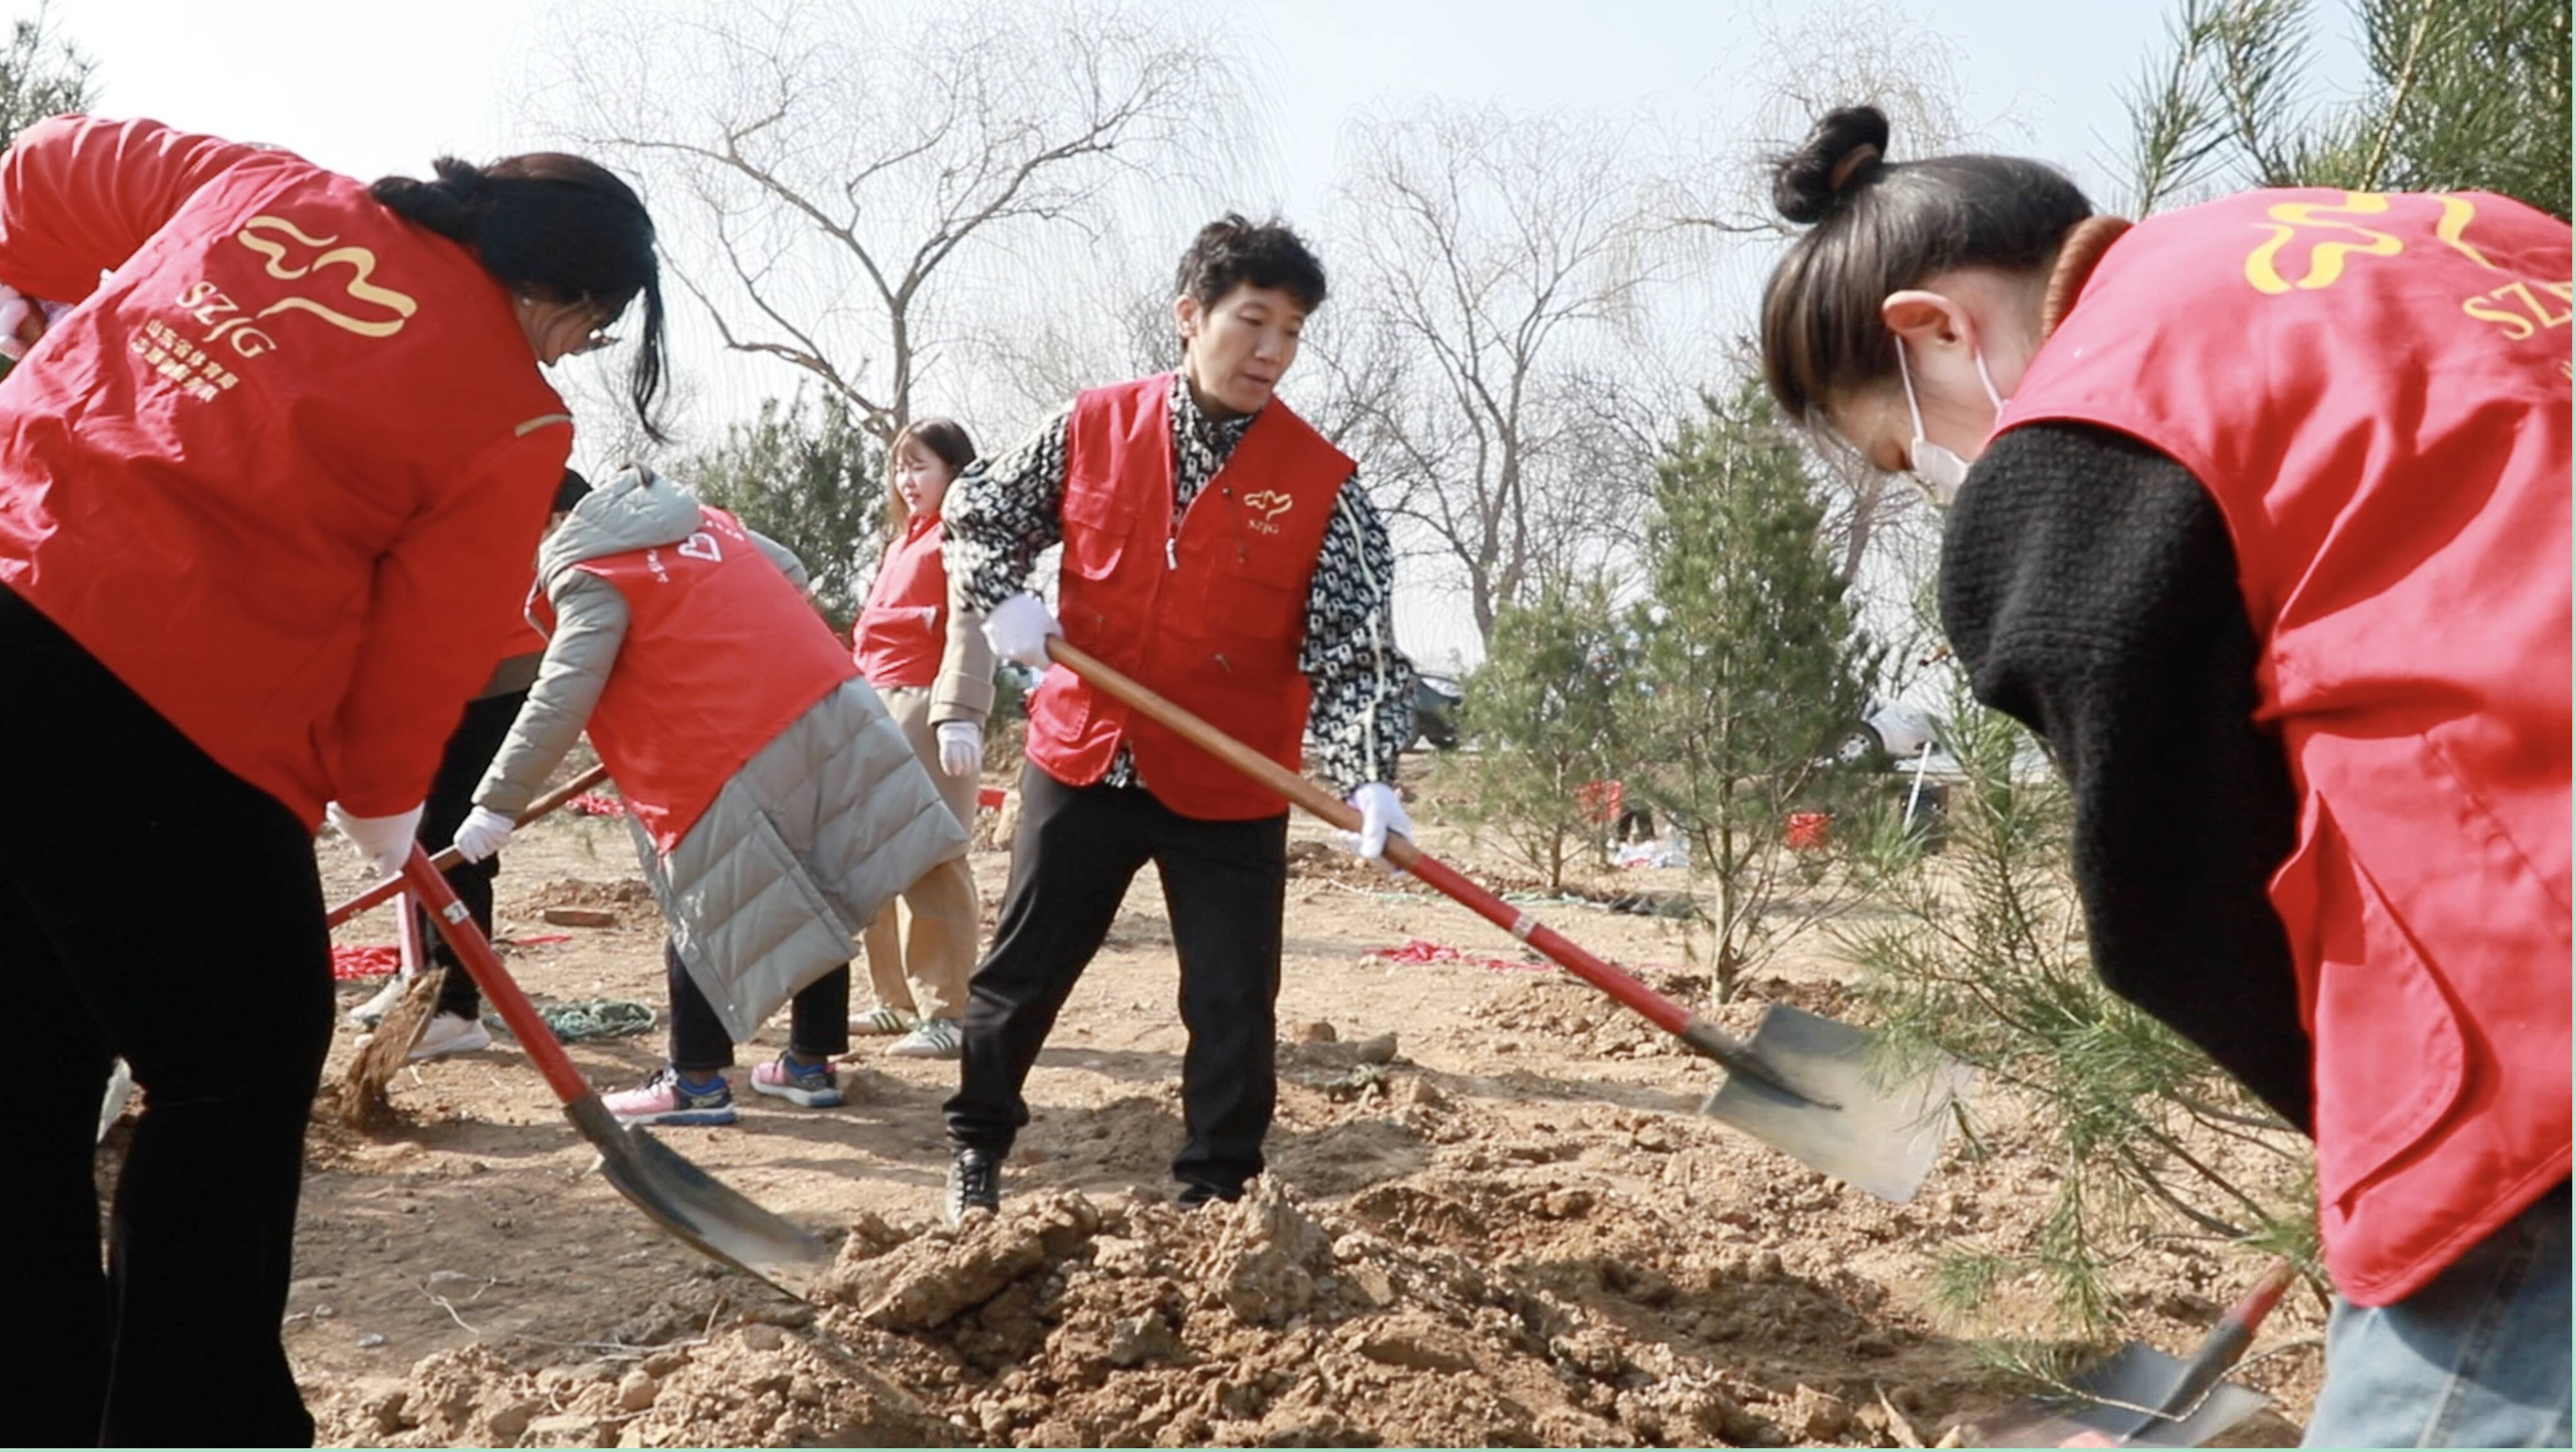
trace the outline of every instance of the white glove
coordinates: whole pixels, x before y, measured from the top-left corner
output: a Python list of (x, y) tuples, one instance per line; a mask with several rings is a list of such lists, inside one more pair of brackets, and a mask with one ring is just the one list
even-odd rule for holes
[(1346, 846), (1360, 857), (1381, 863), (1391, 871), (1398, 870), (1385, 862), (1385, 850), (1390, 832), (1412, 837), (1413, 825), (1395, 788), (1383, 782), (1372, 782), (1359, 787), (1346, 800), (1361, 812), (1362, 824), (1358, 834), (1341, 834)]
[(1064, 634), (1054, 614), (1036, 594), (1023, 592), (1006, 599), (989, 614), (982, 628), (988, 642), (999, 656), (1042, 671), (1050, 664), (1045, 643), (1048, 638)]
[(46, 318), (38, 300), (29, 298), (4, 284), (0, 284), (0, 357), (14, 362), (22, 358), (30, 345), (25, 335), (30, 319), (41, 320)]
[(474, 807), (457, 831), (453, 846), (467, 862), (481, 862), (499, 851), (514, 832), (516, 823), (510, 816), (491, 811), (478, 805)]
[(329, 823), (360, 849), (372, 870), (381, 876), (400, 875), (409, 856), (425, 808), (419, 805), (405, 812), (383, 817), (359, 817), (349, 814), (336, 802), (329, 804), (326, 814)]
[(935, 728), (941, 769), (952, 778), (977, 776), (981, 770), (983, 735), (981, 727), (975, 722), (959, 720), (938, 723)]
[(0, 357), (13, 363), (21, 359), (46, 330), (70, 310), (69, 306), (27, 296), (4, 284), (0, 284)]

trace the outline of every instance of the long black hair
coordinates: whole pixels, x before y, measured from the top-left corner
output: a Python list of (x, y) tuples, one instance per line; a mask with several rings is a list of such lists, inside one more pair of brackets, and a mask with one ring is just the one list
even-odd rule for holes
[(1809, 227), (1777, 265), (1766, 287), (1761, 316), (1761, 340), (1766, 382), (1783, 411), (1792, 419), (1812, 420), (1838, 397), (1884, 382), (1897, 373), (1894, 341), (1880, 314), (1885, 297), (1948, 271), (1972, 265), (2019, 272), (2047, 263), (2071, 229), (2094, 209), (2067, 176), (2035, 160), (1967, 154), (1899, 163), (1888, 162), (1889, 120), (1873, 106), (1835, 109), (1819, 120), (1803, 145), (1774, 163), (1774, 205), (1786, 220)]
[(665, 319), (652, 219), (637, 193), (615, 173), (585, 158), (563, 153), (545, 152), (510, 156), (481, 167), (449, 156), (436, 159), (434, 181), (392, 176), (375, 181), (369, 193), (396, 214), (473, 249), (485, 270), (512, 292), (551, 302), (590, 301), (614, 318), (641, 296), (644, 310), (628, 381), (629, 402), (646, 434), (657, 442), (667, 441), (654, 415), (667, 375)]

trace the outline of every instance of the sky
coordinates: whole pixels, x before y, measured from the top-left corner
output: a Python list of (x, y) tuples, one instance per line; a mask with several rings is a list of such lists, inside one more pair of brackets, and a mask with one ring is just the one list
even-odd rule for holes
[[(151, 115), (173, 124), (287, 146), (326, 166), (360, 175), (417, 167), (440, 150), (472, 155), (522, 148), (516, 92), (539, 31), (524, 0), (479, 0), (353, 5), (344, 0), (258, 0), (248, 7), (212, 6), (197, 0), (82, 0), (47, 12), (59, 32), (100, 62), (101, 112)], [(1373, 103), (1422, 95), (1624, 113), (1643, 101), (1722, 114), (1733, 109), (1759, 26), (1788, 23), (1800, 7), (1743, 0), (1238, 0), (1222, 9), (1265, 91), (1289, 211), (1313, 211), (1328, 184), (1344, 121)], [(1944, 36), (1956, 46), (1967, 110), (2015, 149), (2064, 165), (2092, 190), (2106, 190), (2127, 126), (2117, 92), (2162, 45), (2167, 7), (2153, 3), (2071, 3), (2067, 0), (1890, 0), (1875, 8)], [(2361, 71), (2346, 8), (2328, 4), (2321, 70), (2331, 83), (2356, 81)]]
[[(1235, 0), (1208, 5), (1261, 101), (1271, 154), (1253, 169), (1276, 194), (1238, 199), (1247, 210), (1277, 208), (1294, 222), (1325, 210), (1339, 149), (1356, 117), (1423, 97), (1630, 116), (1649, 111), (1731, 140), (1770, 78), (1764, 34), (1795, 27), (1803, 6), (1756, 0)], [(240, 7), (197, 0), (57, 0), (43, 13), (61, 36), (98, 62), (99, 114), (149, 116), (184, 128), (281, 145), (351, 175), (422, 174), (434, 154), (499, 155), (555, 141), (531, 128), (525, 92), (550, 61), (536, 50), (550, 30), (540, 5), (502, 0), (351, 4), (349, 0), (258, 0)], [(2117, 195), (2128, 128), (2120, 93), (2164, 47), (2169, 4), (2144, 0), (1884, 0), (1851, 13), (1886, 17), (1893, 34), (1938, 37), (1927, 66), (1949, 56), (1961, 104), (1983, 145), (2057, 163), (2101, 202)], [(705, 328), (682, 323), (680, 366), (704, 376), (702, 408), (722, 420), (795, 383), (779, 366), (688, 355), (712, 345)], [(1400, 599), (1399, 636), (1419, 656), (1442, 662), (1463, 643), (1456, 605)], [(2326, 95), (2358, 84), (2362, 74), (2351, 7), (2326, 0), (2317, 68)], [(1722, 290), (1749, 298), (1769, 260), (1767, 251), (1740, 252), (1722, 264)], [(549, 0), (556, 10), (606, 0)], [(0, 0), (14, 17), (37, 12)]]

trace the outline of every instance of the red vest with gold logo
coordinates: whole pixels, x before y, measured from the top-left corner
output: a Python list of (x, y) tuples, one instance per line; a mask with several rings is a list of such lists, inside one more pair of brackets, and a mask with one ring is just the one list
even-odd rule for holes
[[(1174, 446), (1167, 374), (1083, 393), (1069, 416), (1059, 616), (1067, 639), (1293, 771), (1300, 766), (1309, 690), (1298, 665), (1311, 578), (1340, 489), (1354, 469), (1348, 458), (1275, 399), (1257, 415), (1218, 474), (1204, 486), (1175, 526)], [(1287, 801), (1055, 666), (1031, 698), (1028, 753), (1038, 767), (1071, 786), (1100, 781), (1124, 739), (1143, 785), (1175, 813), (1206, 820), (1246, 820), (1281, 814)]]
[(2270, 888), (2290, 942), (2315, 1053), (2318, 1199), (2328, 1262), (2344, 1295), (2366, 1306), (2402, 1300), (2570, 1173), (2570, 232), (2567, 225), (2500, 196), (2255, 192), (2147, 220), (2112, 246), (2004, 409), (1999, 428), (2057, 419), (2103, 425), (2137, 437), (2189, 467), (2224, 511), (2260, 653), (2258, 719), (2281, 737), (2302, 799), (2299, 843)]
[[(606, 686), (588, 723), (590, 738), (632, 812), (661, 852), (670, 853), (712, 803), (725, 781), (802, 714), (857, 674), (857, 667), (826, 623), (731, 514), (701, 505), (702, 527), (683, 542), (586, 560), (575, 568), (615, 584), (629, 605), (630, 623)], [(555, 622), (549, 601), (536, 605), (538, 620), (551, 632)]]
[(465, 247), (396, 218), (356, 182), (296, 158), (137, 122), (62, 116), (32, 126), (0, 159), (0, 280), (38, 297), (75, 302), (0, 387), (0, 584), (43, 613), (216, 762), (315, 824), (331, 799), (362, 816), (400, 812), (422, 800), (461, 707), (491, 673), (571, 445), (571, 418), (538, 369), (507, 292)]

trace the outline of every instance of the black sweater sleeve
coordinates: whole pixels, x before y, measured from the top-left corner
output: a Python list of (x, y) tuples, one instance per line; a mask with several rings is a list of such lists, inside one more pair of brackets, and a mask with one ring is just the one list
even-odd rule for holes
[(2267, 881), (2295, 845), (2297, 802), (2281, 742), (2254, 722), (2257, 645), (2242, 602), (2231, 541), (2217, 505), (2183, 465), (2132, 438), (2094, 427), (2040, 424), (2006, 433), (1979, 460), (1944, 529), (1940, 591), (1942, 620), (1979, 700), (2020, 720), (2044, 737), (2074, 793), (2073, 871), (2087, 918), (2093, 962), (2107, 986), (2187, 1037), (2294, 1125), (2311, 1126), (2313, 1053), (2301, 1026), (2286, 936), (2266, 894)]

